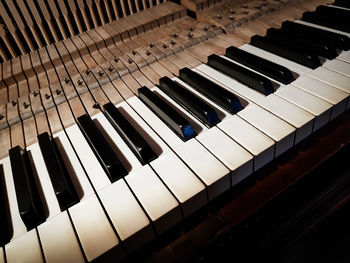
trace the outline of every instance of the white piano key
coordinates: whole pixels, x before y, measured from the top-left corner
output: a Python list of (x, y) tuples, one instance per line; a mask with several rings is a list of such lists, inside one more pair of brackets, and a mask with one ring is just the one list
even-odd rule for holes
[(313, 121), (314, 117), (307, 112), (295, 106), (284, 100), (280, 99), (273, 94), (266, 96), (250, 88), (227, 76), (205, 65), (200, 65), (194, 70), (198, 73), (208, 77), (218, 84), (223, 86), (227, 89), (239, 96), (241, 96), (255, 103), (288, 123), (297, 128), (296, 133), (295, 143), (297, 143), (304, 139), (312, 133)]
[(129, 173), (136, 169), (136, 170), (143, 166), (140, 162), (123, 140), (118, 133), (102, 113), (99, 113), (92, 117), (97, 120), (101, 125), (111, 139), (115, 145), (121, 151), (123, 156), (127, 161), (129, 165), (125, 165), (125, 167), (129, 167), (127, 169)]
[(97, 191), (111, 184), (111, 183), (100, 164), (80, 130), (76, 124), (66, 129), (67, 134), (70, 139), (75, 150), (93, 185), (96, 191)]
[(345, 35), (349, 37), (350, 37), (350, 33), (345, 32), (338, 30), (323, 26), (319, 25), (304, 21), (300, 20), (298, 20), (294, 21), (294, 22), (302, 24), (313, 27), (321, 29), (332, 32)]
[[(208, 189), (209, 200), (213, 199), (230, 188), (230, 172), (220, 161), (216, 158), (204, 147), (198, 143), (197, 139), (192, 139), (174, 148), (174, 150), (190, 167), (206, 185)], [(199, 134), (204, 131), (208, 129), (204, 124), (197, 120), (197, 119), (158, 88), (156, 87), (152, 89), (174, 106), (177, 110), (183, 113), (187, 118), (192, 120), (190, 124), (196, 123), (195, 127), (200, 126), (200, 130)]]
[(333, 105), (305, 91), (296, 87), (291, 85), (287, 85), (279, 88), (274, 94), (298, 106), (316, 116), (313, 129), (315, 131), (326, 124), (330, 119), (330, 117)]
[(336, 72), (348, 77), (350, 77), (350, 64), (341, 60), (335, 59), (334, 60), (328, 61), (327, 62), (323, 64), (323, 68), (324, 67)]
[(259, 107), (253, 104), (249, 104), (249, 105), (239, 112), (237, 115), (244, 119), (256, 127), (270, 137), (276, 142), (275, 151), (275, 157), (277, 157), (293, 146), (294, 142), (295, 132), (295, 128), (285, 122), (281, 120)]
[(45, 260), (45, 262), (49, 263), (64, 262), (85, 262), (84, 258), (77, 239), (73, 228), (70, 221), (67, 211), (64, 211), (51, 219), (38, 226), (38, 231), (40, 238), (43, 252)]
[[(34, 171), (36, 171), (40, 183), (39, 194), (41, 190), (44, 196), (41, 196), (43, 204), (46, 217), (47, 221), (61, 212), (61, 210), (53, 188), (50, 177), (47, 170), (46, 165), (44, 160), (38, 143), (34, 144), (27, 147), (27, 148), (34, 163)], [(46, 210), (45, 208), (46, 205)]]
[(126, 184), (122, 179), (115, 182), (98, 193), (104, 208), (105, 208), (121, 240), (129, 252), (133, 252), (134, 251), (151, 241), (155, 236), (150, 221), (140, 206), (132, 193)]
[(217, 126), (222, 130), (229, 136), (246, 149), (254, 156), (254, 171), (256, 171), (265, 165), (269, 162), (273, 160), (274, 154), (274, 141), (254, 127), (244, 120), (239, 117), (235, 115), (221, 122)]
[(32, 263), (37, 263), (44, 262), (43, 256), (41, 250), (40, 243), (37, 234), (36, 229), (32, 229), (32, 230), (28, 232), (13, 240), (5, 246), (6, 256), (7, 263), (17, 263), (21, 262)]
[(87, 260), (90, 262), (97, 259), (101, 260), (109, 258), (118, 261), (124, 258), (126, 254), (107, 218), (96, 196), (92, 195), (68, 209), (79, 240)]
[[(203, 185), (193, 172), (185, 165), (182, 162), (169, 148), (165, 143), (140, 117), (129, 105), (124, 102), (116, 105), (126, 111), (129, 116), (146, 132), (149, 137), (156, 142), (161, 149), (158, 153), (158, 158), (150, 163), (153, 168), (161, 179), (167, 186), (179, 201), (186, 217), (204, 205), (207, 201), (205, 190)], [(191, 189), (191, 191), (186, 191), (187, 187)], [(145, 116), (144, 111), (142, 111), (142, 116)], [(177, 179), (181, 176), (182, 180)], [(164, 160), (161, 162), (158, 160)]]
[(253, 170), (253, 156), (228, 136), (216, 127), (212, 127), (212, 128), (199, 134), (197, 138), (201, 143), (221, 161), (228, 167), (231, 172), (231, 187), (237, 184), (252, 174)]
[(13, 240), (27, 232), (26, 226), (24, 224), (20, 216), (18, 208), (17, 200), (13, 178), (10, 161), (9, 157), (3, 158), (5, 159), (0, 160), (0, 165), (4, 166), (3, 167), (5, 181), (8, 200), (10, 213), (10, 218), (12, 225), (13, 232), (12, 235), (12, 239), (10, 240)]
[(336, 72), (335, 72), (323, 67), (318, 67), (318, 68), (309, 73), (308, 75), (312, 77), (322, 81), (339, 89), (349, 94), (350, 94), (350, 78)]
[(313, 70), (309, 68), (292, 61), (281, 57), (279, 56), (264, 50), (248, 44), (246, 44), (239, 47), (239, 48), (248, 52), (256, 55), (263, 58), (271, 61), (275, 63), (286, 67), (298, 74), (300, 75), (308, 73)]
[(300, 77), (291, 84), (310, 93), (334, 105), (331, 115), (331, 119), (335, 118), (345, 111), (347, 103), (350, 95), (338, 89), (318, 80), (305, 75)]
[(182, 220), (181, 210), (178, 202), (168, 190), (149, 166), (145, 166), (126, 176), (125, 179), (129, 185), (139, 201), (153, 222), (156, 230), (159, 235)]
[[(208, 188), (210, 185), (209, 198), (210, 200), (218, 195), (218, 193), (226, 190), (230, 185), (229, 178), (230, 180), (229, 170), (206, 149), (194, 139), (184, 142), (181, 140), (173, 139), (173, 136), (177, 136), (152, 112), (145, 105), (142, 107), (138, 98), (134, 97), (128, 100), (131, 106), (140, 113), (149, 126), (153, 127), (154, 129), (162, 139), (166, 141), (179, 156), (194, 172), (206, 185)], [(171, 99), (158, 89), (154, 89), (161, 95)], [(180, 110), (189, 116), (183, 109)], [(225, 182), (229, 182), (226, 187)], [(179, 107), (175, 103), (174, 106)], [(206, 129), (203, 125), (202, 129)], [(196, 123), (200, 125), (199, 122)]]
[[(79, 198), (82, 199), (88, 197), (94, 193), (93, 189), (80, 163), (78, 158), (75, 153), (64, 131), (61, 131), (53, 136), (55, 139), (59, 149), (61, 152), (64, 151), (66, 156), (70, 160), (64, 160), (66, 166), (68, 171), (72, 178), (76, 177), (78, 182), (75, 182), (75, 180), (71, 180), (74, 186), (77, 191)], [(80, 188), (83, 191), (80, 194)], [(62, 147), (64, 149), (61, 149), (61, 145)]]
[(350, 63), (350, 52), (348, 51), (344, 51), (336, 58), (338, 59), (348, 63)]
[(172, 152), (168, 152), (150, 163), (151, 166), (176, 197), (179, 202), (180, 202), (184, 216), (187, 217), (207, 203), (207, 197), (206, 190), (205, 186), (181, 160)]
[(4, 248), (0, 247), (0, 263), (5, 263), (5, 261), (3, 249)]

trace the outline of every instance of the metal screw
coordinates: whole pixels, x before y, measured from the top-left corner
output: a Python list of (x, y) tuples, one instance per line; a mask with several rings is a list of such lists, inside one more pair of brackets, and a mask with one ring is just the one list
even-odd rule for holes
[(88, 69), (85, 70), (86, 76), (87, 74), (88, 76), (91, 71)]
[(193, 34), (189, 32), (188, 35), (187, 33), (188, 38), (192, 38), (193, 36)]
[(68, 83), (70, 80), (70, 79), (65, 77), (64, 80), (67, 85)]
[(79, 79), (78, 78), (77, 83), (78, 85), (82, 85), (83, 83), (83, 81)]
[(236, 10), (231, 9), (230, 8), (230, 13), (233, 14), (237, 13), (234, 11)]
[(131, 60), (131, 58), (128, 58), (127, 62), (130, 64), (134, 61)]
[(104, 72), (100, 70), (99, 69), (98, 74), (100, 77), (103, 76)]
[(170, 43), (171, 45), (175, 45), (177, 43), (173, 40), (171, 40)]
[(148, 56), (151, 54), (149, 50), (148, 51), (147, 49), (145, 54)]
[(132, 55), (136, 55), (137, 52), (134, 50), (131, 51)]
[(47, 100), (51, 97), (48, 93), (47, 94), (46, 92), (45, 97)]
[(57, 89), (56, 88), (55, 92), (58, 96), (59, 95), (63, 92), (61, 90)]
[(92, 107), (96, 109), (99, 109), (100, 108), (100, 104), (96, 102), (97, 103), (94, 103)]
[(235, 16), (234, 18), (231, 14), (229, 17), (230, 20), (234, 20), (235, 18)]
[(162, 47), (165, 49), (169, 46), (168, 45), (164, 43), (163, 43)]
[(152, 48), (154, 47), (154, 44), (153, 43), (149, 43), (149, 47)]
[(28, 105), (25, 101), (23, 104), (23, 105), (26, 110), (29, 106), (29, 103)]
[(189, 28), (190, 31), (193, 31), (194, 29), (193, 25), (192, 27), (191, 25)]
[(222, 18), (222, 15), (218, 14), (217, 13), (217, 18), (220, 19)]
[(202, 29), (206, 32), (207, 32), (209, 28), (206, 26)]
[(33, 91), (34, 98), (35, 97), (37, 97), (39, 93), (40, 92)]
[(114, 69), (110, 66), (108, 66), (107, 70), (110, 72), (114, 71), (112, 70)]
[(14, 99), (12, 102), (12, 105), (13, 107), (17, 105), (17, 103)]
[(172, 37), (176, 38), (178, 35), (179, 34), (173, 33), (172, 32)]
[(115, 57), (114, 62), (118, 62), (119, 60), (120, 59), (116, 58)]

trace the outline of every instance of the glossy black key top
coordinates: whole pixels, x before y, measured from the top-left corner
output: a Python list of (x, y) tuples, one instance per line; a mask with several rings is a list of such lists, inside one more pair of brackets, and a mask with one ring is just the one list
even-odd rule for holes
[(321, 66), (321, 62), (319, 58), (317, 56), (303, 53), (303, 52), (298, 51), (289, 49), (283, 46), (273, 40), (256, 35), (251, 38), (251, 42), (250, 44), (257, 47), (285, 58), (293, 61), (310, 68), (315, 69), (320, 66)]
[(337, 0), (332, 4), (334, 5), (346, 8), (350, 8), (350, 1), (348, 0)]
[(126, 170), (108, 143), (91, 118), (87, 115), (83, 115), (77, 118), (78, 123), (85, 137), (90, 145), (105, 171), (111, 181), (114, 182), (127, 174)]
[(105, 115), (112, 125), (123, 139), (143, 165), (148, 163), (157, 158), (157, 156), (149, 145), (146, 141), (128, 121), (112, 103), (108, 103), (103, 106)]
[(232, 46), (226, 49), (226, 56), (250, 68), (251, 68), (284, 84), (288, 84), (295, 80), (295, 79), (291, 71), (287, 68), (255, 55), (238, 48)]
[(35, 181), (32, 169), (30, 163), (28, 153), (25, 149), (22, 154), (21, 147), (17, 146), (9, 150), (9, 154), (14, 182), (15, 189), (17, 200), (19, 212), (22, 219), (27, 228), (28, 231), (32, 229), (45, 221), (45, 217), (41, 201)]
[(138, 89), (138, 95), (141, 100), (161, 119), (182, 139), (185, 141), (195, 136), (196, 135), (193, 128), (190, 123), (177, 112), (166, 103), (159, 97), (150, 90), (145, 86)]
[(216, 55), (210, 55), (208, 58), (208, 65), (214, 68), (219, 71), (224, 73), (255, 90), (265, 95), (268, 95), (274, 92), (273, 84), (269, 79), (256, 73), (236, 64), (229, 61), (228, 60)]
[(241, 110), (243, 108), (238, 98), (232, 93), (208, 79), (201, 75), (187, 68), (184, 68), (179, 71), (179, 78), (183, 81), (202, 94), (210, 99), (221, 107), (230, 112), (234, 114)]
[(317, 43), (311, 42), (307, 40), (304, 40), (296, 36), (293, 36), (287, 32), (275, 29), (276, 28), (271, 28), (267, 30), (267, 36), (265, 37), (271, 38), (277, 42), (281, 45), (289, 49), (298, 50), (296, 51), (304, 52), (308, 54), (312, 54), (316, 56), (320, 56), (324, 57), (328, 59), (333, 59), (338, 55), (334, 47), (324, 44)]
[(295, 23), (290, 21), (284, 21), (282, 25), (281, 29), (287, 32), (292, 35), (311, 41), (325, 44), (334, 46), (335, 48), (343, 50), (350, 50), (350, 38), (342, 34), (339, 34), (325, 30), (305, 25), (299, 23)]
[(10, 239), (10, 229), (8, 217), (10, 216), (8, 213), (9, 208), (6, 193), (7, 193), (5, 183), (4, 173), (2, 165), (0, 165), (0, 246), (2, 246), (8, 243)]
[(193, 115), (200, 120), (205, 124), (211, 127), (215, 125), (220, 121), (215, 111), (212, 107), (192, 93), (187, 89), (180, 84), (174, 81), (167, 77), (164, 77), (159, 80), (159, 88), (165, 93), (182, 106)]
[(331, 17), (323, 16), (315, 12), (305, 12), (302, 17), (301, 20), (312, 23), (327, 27), (341, 31), (345, 32), (350, 33), (350, 31), (346, 23), (344, 25), (344, 22), (340, 20), (333, 20)]
[(79, 200), (71, 180), (70, 176), (64, 163), (62, 157), (54, 140), (52, 140), (47, 132), (38, 135), (38, 141), (43, 157), (54, 191), (59, 204), (62, 211), (67, 209), (78, 202)]

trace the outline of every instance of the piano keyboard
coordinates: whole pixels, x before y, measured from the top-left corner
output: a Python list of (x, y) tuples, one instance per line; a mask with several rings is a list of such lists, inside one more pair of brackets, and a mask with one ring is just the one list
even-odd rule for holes
[[(207, 58), (207, 63), (198, 63), (193, 69), (183, 58), (179, 75), (166, 74), (157, 85), (144, 70), (143, 83), (131, 82), (131, 78), (122, 80), (134, 87), (130, 90), (120, 79), (100, 87), (71, 85), (71, 91), (77, 94), (73, 99), (62, 102), (68, 91), (68, 86), (56, 93), (40, 91), (54, 107), (45, 105), (41, 117), (49, 120), (45, 127), (34, 129), (36, 120), (32, 116), (23, 122), (24, 143), (27, 147), (8, 147), (9, 155), (0, 160), (0, 185), (5, 189), (0, 197), (0, 246), (0, 262), (81, 262), (99, 260), (120, 261), (168, 231), (213, 200), (276, 158), (349, 109), (350, 81), (350, 40), (349, 25), (324, 18), (324, 13), (350, 19), (350, 11), (346, 5), (322, 7), (297, 21), (283, 24), (281, 29), (264, 37), (253, 37), (250, 44), (227, 48), (225, 56), (212, 55)], [(297, 35), (293, 26), (315, 35), (313, 39)], [(12, 144), (16, 144), (15, 134), (23, 126), (13, 126), (11, 130)], [(334, 49), (336, 54), (326, 59), (329, 49)], [(288, 41), (291, 37), (297, 40), (292, 46)]]

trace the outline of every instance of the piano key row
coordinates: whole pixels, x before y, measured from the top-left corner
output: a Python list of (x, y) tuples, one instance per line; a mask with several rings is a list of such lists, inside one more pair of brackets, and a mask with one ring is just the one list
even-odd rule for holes
[[(180, 156), (181, 159), (185, 161), (188, 166), (190, 166), (191, 169), (200, 177), (201, 181), (199, 181), (202, 187), (200, 192), (203, 192), (204, 187), (203, 184), (204, 183), (206, 184), (208, 191), (209, 197), (214, 198), (218, 193), (215, 192), (218, 191), (219, 191), (219, 193), (227, 189), (227, 185), (223, 187), (221, 183), (220, 185), (220, 180), (224, 180), (226, 175), (225, 174), (225, 168), (222, 173), (218, 173), (224, 177), (220, 178), (215, 178), (214, 179), (218, 179), (216, 181), (216, 185), (210, 189), (210, 185), (211, 186), (213, 182), (208, 181), (211, 179), (212, 181), (213, 179), (214, 178), (208, 178), (208, 176), (206, 179), (205, 169), (207, 168), (203, 167), (200, 167), (204, 164), (196, 164), (196, 160), (191, 156), (190, 156), (194, 150), (197, 155), (196, 156), (197, 159), (200, 156), (205, 158), (203, 159), (208, 159), (208, 157), (210, 154), (208, 156), (208, 151), (204, 149), (209, 149), (212, 153), (216, 154), (217, 151), (217, 158), (223, 163), (224, 163), (228, 166), (225, 162), (225, 157), (230, 156), (228, 155), (223, 154), (223, 156), (220, 156), (220, 152), (217, 148), (218, 145), (227, 146), (226, 142), (227, 143), (231, 144), (229, 145), (231, 146), (226, 148), (229, 149), (233, 150), (232, 146), (233, 144), (234, 146), (235, 142), (228, 137), (229, 136), (225, 137), (228, 139), (225, 141), (226, 140), (216, 141), (212, 139), (214, 138), (216, 139), (224, 136), (223, 135), (222, 131), (220, 131), (220, 128), (223, 127), (222, 130), (223, 130), (229, 134), (227, 135), (230, 135), (229, 131), (230, 127), (232, 131), (232, 127), (239, 127), (230, 125), (227, 128), (228, 131), (224, 130), (225, 129), (224, 126), (225, 127), (224, 123), (228, 123), (232, 124), (233, 122), (240, 123), (238, 122), (244, 123), (246, 123), (241, 125), (244, 126), (244, 125), (248, 126), (247, 131), (251, 130), (255, 130), (255, 133), (259, 129), (260, 129), (266, 134), (271, 136), (269, 137), (271, 138), (275, 138), (276, 139), (278, 138), (278, 134), (274, 134), (275, 131), (272, 129), (273, 130), (269, 130), (269, 127), (264, 126), (264, 124), (259, 122), (259, 120), (255, 118), (254, 117), (252, 114), (250, 114), (248, 110), (245, 110), (248, 108), (246, 105), (245, 109), (239, 112), (238, 117), (236, 116), (231, 116), (231, 118), (227, 118), (227, 120), (221, 121), (222, 122), (218, 125), (219, 129), (215, 128), (207, 129), (206, 126), (202, 125), (200, 128), (202, 129), (202, 132), (195, 138), (197, 139), (193, 139), (185, 143), (180, 140), (178, 140), (178, 137), (167, 127), (163, 125), (165, 124), (161, 122), (144, 104), (135, 97), (129, 99), (124, 107), (128, 108), (128, 106), (131, 107), (130, 109), (133, 114), (137, 117), (137, 115), (131, 108), (135, 109), (142, 117), (142, 118), (148, 123), (143, 125), (147, 126), (147, 124), (151, 126), (154, 132), (160, 135), (159, 140), (162, 140), (168, 144), (172, 151), (168, 150), (164, 150), (165, 152), (169, 151), (172, 153), (175, 153), (175, 155), (173, 154), (174, 159), (175, 158), (179, 158), (175, 156)], [(142, 175), (136, 176), (138, 170), (134, 172), (136, 173), (131, 173), (127, 176), (125, 178), (125, 182), (127, 182), (129, 186), (130, 186), (129, 190), (130, 192), (130, 188), (131, 188), (134, 193), (143, 207), (146, 211), (146, 212), (151, 219), (151, 220), (155, 222), (156, 215), (155, 215), (159, 210), (155, 212), (155, 214), (152, 214), (152, 207), (154, 210), (154, 202), (151, 200), (149, 200), (147, 195), (149, 194), (148, 192), (146, 193), (144, 189), (145, 188), (144, 185), (148, 183), (152, 184), (152, 176), (151, 174), (153, 174), (153, 177), (155, 181), (153, 183), (155, 186), (158, 183), (159, 186), (161, 186), (160, 189), (163, 188), (164, 192), (164, 193), (168, 193), (167, 187), (166, 189), (160, 180), (159, 182), (159, 179), (152, 171), (152, 170), (144, 168), (144, 170), (142, 170), (142, 173), (150, 174), (149, 178), (151, 180), (145, 180), (144, 175), (142, 179)], [(78, 126), (74, 126), (72, 127), (67, 129), (67, 133), (74, 146), (74, 142), (73, 141), (77, 140), (76, 142), (75, 149), (80, 149), (81, 144), (82, 145), (83, 145), (85, 141), (85, 149), (86, 151), (82, 151), (80, 156), (79, 152), (78, 154), (78, 158), (83, 158), (82, 156), (86, 155), (86, 152), (90, 149), (90, 157), (92, 158), (88, 158), (83, 162), (82, 160), (82, 163), (85, 169), (87, 168), (85, 166), (89, 167), (88, 166), (92, 159), (94, 159), (96, 165), (101, 167), (99, 164), (99, 163), (94, 155), (89, 147), (82, 134), (80, 133), (80, 140), (76, 139), (75, 139), (75, 135), (79, 133), (80, 132), (79, 128), (76, 127)], [(173, 177), (169, 178), (168, 176), (168, 181), (167, 181), (160, 176), (162, 169), (165, 169), (162, 171), (167, 171), (163, 173), (168, 175), (169, 171), (168, 172), (169, 166), (164, 167), (158, 167), (158, 171), (157, 169), (153, 167), (153, 163), (151, 162), (150, 164), (156, 172), (157, 173), (159, 177), (161, 177), (164, 182), (171, 191), (173, 193), (169, 195), (168, 196), (169, 203), (167, 203), (168, 207), (167, 208), (168, 210), (166, 211), (172, 211), (170, 212), (176, 213), (176, 212), (172, 210), (175, 208), (170, 205), (172, 204), (178, 207), (178, 203), (176, 203), (180, 200), (180, 196), (182, 195), (177, 194), (176, 196), (176, 188), (174, 185), (173, 188), (170, 187), (172, 179), (173, 181), (174, 179)], [(173, 107), (177, 107), (177, 110), (183, 112), (181, 113), (186, 115), (189, 120), (190, 118), (192, 123), (196, 123), (197, 121), (197, 125), (201, 125), (201, 123), (196, 120), (198, 119), (192, 118), (192, 117), (189, 113), (185, 111), (178, 105), (174, 102), (168, 97), (166, 95), (156, 88), (155, 90), (154, 88), (154, 92), (156, 92), (162, 96), (164, 98), (166, 98), (168, 103), (169, 103), (169, 100), (173, 105)], [(253, 108), (257, 110), (257, 112), (261, 111), (261, 115), (260, 116), (266, 117), (271, 119), (273, 121), (270, 123), (274, 123), (277, 119), (267, 112), (266, 112), (259, 107), (252, 103), (255, 102), (258, 104), (259, 100), (256, 100), (250, 99), (254, 102), (250, 102), (250, 106), (251, 104)], [(206, 74), (206, 76), (214, 79), (216, 78), (217, 74), (222, 74), (218, 72), (215, 74), (211, 74), (206, 71), (205, 67), (199, 67), (197, 72), (201, 72), (202, 74)], [(42, 225), (41, 225), (38, 227), (39, 233), (40, 236), (40, 229), (44, 229), (43, 232), (46, 228), (43, 226), (50, 225), (49, 222), (55, 222), (50, 220), (48, 221)], [(164, 163), (160, 161), (163, 157), (164, 159), (164, 153), (163, 156), (161, 155), (155, 160), (152, 162), (156, 163), (158, 160), (158, 165), (162, 164)], [(160, 220), (159, 222), (158, 220), (158, 229), (156, 226), (156, 230), (162, 230), (162, 222), (164, 225), (164, 221)], [(211, 159), (212, 159), (212, 162), (210, 162), (214, 164), (215, 167), (215, 163), (217, 164), (216, 167), (220, 167), (220, 164), (222, 167), (222, 163), (221, 165), (220, 162), (215, 162), (215, 160), (211, 158), (209, 156), (209, 161)], [(68, 222), (69, 222), (69, 218), (67, 217), (62, 215), (61, 218), (65, 218), (66, 217), (66, 219), (61, 219), (60, 221), (64, 226), (64, 221), (68, 218)], [(239, 143), (244, 146), (244, 139), (242, 138), (242, 141), (236, 139), (238, 143)], [(202, 203), (200, 203), (199, 200), (195, 200), (197, 201), (197, 208), (204, 204)], [(328, 89), (327, 92), (331, 97), (332, 94), (332, 89)], [(51, 250), (52, 253), (52, 249), (48, 244), (47, 249), (44, 245), (43, 247), (49, 251)], [(245, 153), (248, 158), (249, 156), (248, 161), (250, 157), (250, 161), (252, 157), (249, 153), (245, 152)], [(198, 181), (198, 177), (195, 177), (191, 171), (191, 170), (189, 170), (189, 174), (192, 174), (192, 178), (197, 178)], [(202, 143), (205, 147), (205, 148), (198, 144), (198, 141)], [(242, 149), (236, 142), (236, 145), (237, 149), (239, 149), (239, 147), (242, 151)], [(319, 98), (322, 96), (320, 95), (315, 95), (315, 98)], [(91, 169), (93, 169), (95, 166), (93, 163), (90, 168)], [(333, 86), (333, 91), (339, 90), (338, 88), (334, 88)], [(265, 139), (268, 139), (268, 137), (262, 133), (260, 134), (265, 136)], [(172, 218), (176, 220), (177, 217), (172, 214), (173, 215)], [(110, 184), (110, 181), (106, 180), (106, 184)], [(75, 221), (70, 213), (70, 217), (71, 217), (73, 222)], [(272, 141), (272, 145), (273, 147), (274, 142), (270, 138), (271, 143)], [(228, 86), (232, 89), (233, 86), (231, 85), (226, 85)], [(275, 114), (277, 113), (270, 109), (271, 112)], [(102, 169), (99, 174), (104, 174)], [(151, 138), (156, 138), (157, 136), (158, 135), (154, 134), (154, 137)], [(41, 240), (45, 240), (45, 238), (41, 238), (40, 240), (43, 242), (45, 242)], [(47, 231), (52, 231), (54, 230), (50, 230), (48, 226), (47, 230), (48, 229)], [(337, 105), (337, 103), (335, 102), (331, 105)], [(221, 81), (221, 76), (219, 80), (218, 78), (217, 81)], [(40, 156), (40, 152), (37, 153), (39, 154), (35, 156)], [(31, 147), (33, 148), (33, 151), (35, 151), (35, 147)], [(70, 228), (68, 226), (67, 230), (68, 232)], [(239, 95), (243, 96), (246, 94), (240, 94)], [(243, 119), (247, 120), (242, 122), (242, 118)], [(96, 117), (96, 119), (99, 118), (103, 118), (101, 117)], [(285, 135), (285, 138), (288, 134), (289, 133), (283, 135)], [(44, 237), (45, 237), (45, 232), (44, 232), (43, 236)], [(155, 125), (157, 124), (158, 121), (159, 126)], [(271, 146), (270, 147), (265, 149), (266, 150), (268, 150)], [(98, 196), (99, 195), (99, 191), (97, 191)], [(179, 217), (180, 219), (181, 217), (181, 212)], [(345, 99), (349, 97), (348, 96), (344, 98)], [(103, 116), (101, 113), (99, 116)], [(256, 136), (257, 139), (260, 136)], [(42, 161), (42, 166), (40, 167), (43, 167), (43, 163)], [(184, 167), (188, 169), (187, 167), (183, 165)], [(96, 181), (100, 179), (100, 178), (96, 179)], [(122, 182), (122, 180), (117, 181), (120, 182)], [(95, 185), (93, 182), (93, 186), (95, 187)], [(64, 214), (66, 212), (64, 212), (60, 214)], [(142, 122), (141, 118), (139, 121)], [(73, 131), (69, 130), (72, 128)], [(248, 146), (246, 149), (249, 150)], [(257, 159), (258, 158), (255, 158), (255, 162)], [(44, 256), (49, 258), (49, 256), (45, 256), (47, 255)], [(158, 128), (162, 126), (164, 127), (160, 128)], [(244, 137), (242, 135), (241, 133), (241, 137)], [(186, 146), (181, 146), (184, 145), (187, 144)], [(283, 151), (283, 148), (281, 148), (282, 150), (280, 151)], [(178, 211), (179, 211), (179, 209), (175, 209)], [(119, 233), (117, 228), (116, 228), (118, 233)], [(231, 138), (235, 138), (236, 137), (231, 137)], [(179, 159), (180, 163), (182, 162)], [(170, 221), (168, 222), (173, 223), (175, 222), (170, 222)], [(77, 231), (78, 233), (79, 236), (79, 231)], [(45, 250), (44, 249), (44, 253), (45, 255)], [(330, 73), (332, 72), (328, 70)], [(311, 93), (307, 93), (305, 94), (309, 94)], [(203, 199), (203, 195), (202, 193), (202, 197)], [(193, 210), (193, 206), (191, 206), (192, 208)], [(12, 243), (14, 242), (10, 242), (10, 244)], [(181, 84), (185, 85), (184, 83)], [(278, 140), (275, 141), (279, 142)], [(200, 169), (205, 168), (202, 170)], [(73, 225), (76, 227), (78, 226)], [(85, 249), (84, 252), (86, 253)], [(179, 81), (178, 81), (178, 82), (182, 83)], [(278, 122), (279, 121), (275, 122), (278, 123)], [(167, 140), (168, 138), (169, 140), (169, 141)], [(36, 147), (37, 149), (39, 148), (37, 147)], [(204, 150), (204, 152), (200, 152), (203, 151)], [(176, 167), (178, 167), (177, 164)], [(163, 176), (166, 177), (166, 175)], [(199, 176), (202, 175), (202, 177)], [(54, 192), (53, 189), (52, 192)], [(161, 193), (161, 191), (158, 192)], [(174, 197), (175, 195), (176, 199)], [(136, 200), (135, 203), (137, 203)], [(182, 208), (183, 210), (185, 209), (183, 208)], [(55, 223), (58, 224), (58, 223), (59, 222)], [(53, 223), (52, 223), (53, 225), (55, 224)], [(155, 225), (157, 225), (156, 222)], [(82, 242), (82, 240), (79, 241)], [(282, 123), (284, 122), (279, 122)], [(150, 132), (152, 131), (151, 129)], [(84, 150), (84, 147), (82, 147), (83, 148)], [(232, 152), (231, 155), (232, 157)], [(9, 165), (8, 163), (7, 166)], [(7, 169), (8, 171), (8, 166)], [(232, 180), (233, 176), (231, 179)], [(227, 179), (226, 182), (227, 184)], [(180, 186), (179, 188), (181, 189)], [(83, 247), (84, 249), (84, 244)], [(222, 77), (224, 77), (223, 75)], [(286, 88), (285, 86), (284, 88)], [(294, 93), (293, 95), (295, 95)], [(247, 94), (246, 96), (248, 96)], [(140, 118), (139, 116), (138, 118)], [(257, 127), (258, 129), (256, 129)], [(163, 136), (164, 134), (164, 138)], [(74, 139), (72, 139), (73, 137)], [(80, 146), (78, 147), (76, 146)], [(167, 147), (166, 145), (165, 147)], [(127, 146), (126, 148), (128, 148)], [(216, 151), (215, 149), (216, 147)], [(257, 155), (256, 157), (258, 157)], [(156, 179), (158, 178), (158, 180)], [(182, 187), (184, 187), (183, 185)], [(211, 196), (210, 194), (211, 192)], [(192, 199), (191, 201), (193, 201)], [(163, 210), (162, 212), (164, 212)], [(179, 218), (178, 220), (180, 220)], [(49, 253), (48, 251), (47, 253)], [(130, 105), (127, 105), (128, 104)], [(334, 108), (333, 109), (334, 111)], [(345, 108), (344, 109), (345, 111)], [(283, 117), (282, 118), (283, 120)], [(288, 120), (287, 121), (288, 123)], [(263, 126), (260, 126), (261, 125)], [(273, 137), (274, 136), (276, 137)], [(192, 143), (189, 143), (190, 142)], [(288, 149), (288, 146), (287, 147)], [(225, 150), (225, 147), (224, 148)], [(162, 149), (163, 151), (163, 148)], [(222, 155), (222, 152), (221, 153)], [(273, 159), (273, 156), (272, 157)], [(227, 168), (226, 169), (227, 171)], [(6, 177), (6, 174), (5, 175)], [(132, 175), (134, 176), (131, 176)], [(129, 176), (131, 177), (128, 177)], [(154, 198), (154, 195), (153, 196)], [(173, 201), (170, 201), (171, 200)], [(72, 209), (73, 211), (73, 208)], [(169, 214), (168, 215), (169, 217)], [(163, 218), (164, 220), (164, 217)], [(80, 236), (79, 237), (80, 239)]]

